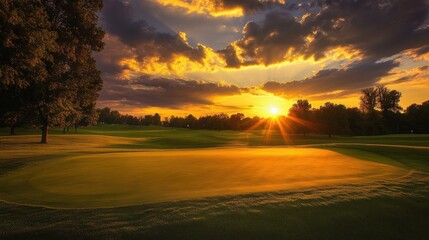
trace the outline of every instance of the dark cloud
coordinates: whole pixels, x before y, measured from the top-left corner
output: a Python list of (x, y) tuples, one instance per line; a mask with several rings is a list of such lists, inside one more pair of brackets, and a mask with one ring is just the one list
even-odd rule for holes
[(339, 93), (335, 93), (337, 97), (346, 95), (353, 92), (357, 92), (361, 89), (367, 87), (372, 86), (384, 76), (388, 75), (389, 71), (395, 67), (399, 66), (399, 63), (393, 61), (379, 62), (375, 62), (368, 60), (364, 60), (351, 64), (347, 69), (331, 69), (319, 71), (315, 76), (299, 81), (294, 81), (285, 83), (273, 82), (271, 81), (264, 84), (263, 89), (278, 95), (293, 97), (300, 96), (308, 96), (333, 92), (338, 91), (343, 91)]
[(105, 86), (102, 91), (100, 97), (100, 101), (115, 101), (120, 102), (125, 105), (136, 106), (151, 106), (162, 107), (179, 108), (188, 105), (199, 105), (212, 104), (211, 98), (216, 96), (235, 95), (241, 93), (240, 89), (234, 85), (229, 86), (216, 83), (189, 80), (158, 78), (151, 78), (148, 76), (144, 76), (134, 80), (123, 80), (112, 78), (105, 81)]
[(103, 51), (94, 54), (96, 61), (98, 70), (99, 70), (104, 74), (114, 74), (114, 75), (119, 73), (127, 67), (120, 65), (120, 60), (126, 58), (132, 58), (134, 55), (133, 50), (127, 45), (123, 43), (116, 37), (109, 34), (105, 34), (103, 41), (105, 43), (105, 47)]
[(268, 8), (274, 4), (282, 4), (282, 1), (276, 0), (245, 0), (247, 1), (239, 0), (214, 0), (215, 8), (215, 10), (221, 11), (224, 10), (229, 10), (239, 8), (243, 10), (243, 12), (248, 13), (253, 13), (259, 10), (267, 9)]
[[(313, 5), (311, 11), (306, 4), (307, 15), (299, 17), (285, 7), (283, 11), (276, 10), (268, 13), (262, 22), (249, 22), (243, 30), (243, 37), (220, 52), (224, 57), (231, 67), (253, 64), (263, 64), (267, 65), (293, 59), (300, 56), (307, 58), (312, 57), (316, 59), (324, 57), (326, 52), (339, 47), (348, 47), (358, 50), (367, 58), (378, 59), (391, 56), (406, 50), (415, 49), (417, 54), (423, 54), (429, 51), (428, 2), (424, 0), (415, 0), (411, 1), (399, 0), (325, 0)], [(233, 59), (241, 59), (240, 65)], [(236, 51), (232, 46), (236, 46), (241, 51)]]
[(102, 15), (102, 25), (109, 34), (116, 36), (124, 43), (129, 46), (135, 48), (135, 52), (138, 61), (143, 63), (147, 60), (152, 59), (157, 59), (157, 62), (165, 63), (169, 63), (177, 56), (186, 56), (189, 60), (202, 63), (205, 56), (205, 52), (203, 46), (192, 47), (183, 39), (177, 35), (169, 33), (162, 33), (158, 32), (152, 27), (148, 25), (146, 21), (142, 20), (134, 20), (132, 16), (132, 5), (119, 0), (105, 0)]
[[(301, 54), (305, 49), (305, 37), (308, 35), (309, 29), (299, 23), (290, 15), (286, 13), (281, 13), (276, 11), (267, 14), (263, 23), (257, 24), (259, 23), (251, 22), (247, 23), (243, 30), (243, 38), (235, 42), (236, 46), (243, 51), (243, 54), (239, 57), (245, 60), (240, 64), (242, 65), (264, 64), (269, 65), (275, 63), (284, 61), (287, 54), (292, 56)], [(235, 50), (231, 45), (224, 50), (219, 52), (225, 57), (227, 63), (236, 63), (233, 65), (227, 65), (230, 67), (237, 67), (236, 61), (231, 61), (234, 59), (239, 59)]]
[(320, 51), (324, 52), (335, 46), (351, 46), (362, 51), (365, 56), (377, 58), (388, 57), (408, 49), (415, 49), (420, 48), (429, 44), (429, 28), (424, 25), (427, 19), (429, 10), (428, 2), (425, 0), (415, 0), (411, 1), (399, 0), (374, 0), (358, 1), (330, 0), (325, 3), (325, 9), (318, 14), (311, 15), (304, 24), (312, 26), (312, 31), (318, 31), (315, 35), (315, 39), (311, 46), (310, 52)]

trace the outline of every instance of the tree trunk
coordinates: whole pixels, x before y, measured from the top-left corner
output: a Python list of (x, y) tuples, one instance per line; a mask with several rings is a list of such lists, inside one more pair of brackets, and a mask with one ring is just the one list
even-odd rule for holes
[(47, 124), (44, 124), (42, 128), (42, 135), (41, 142), (39, 143), (46, 144), (48, 143), (48, 128)]
[(75, 127), (75, 134), (77, 134), (77, 131), (78, 127), (76, 125)]
[(16, 126), (11, 126), (10, 129), (10, 135), (15, 135), (15, 132)]
[(64, 127), (63, 130), (63, 134), (67, 133), (66, 132), (66, 127)]
[(67, 126), (67, 132), (69, 132), (69, 126)]

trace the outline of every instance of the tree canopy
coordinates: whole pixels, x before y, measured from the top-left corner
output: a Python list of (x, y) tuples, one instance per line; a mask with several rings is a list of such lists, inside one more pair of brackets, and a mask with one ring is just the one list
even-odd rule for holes
[(102, 0), (87, 1), (83, 0), (67, 1), (46, 0), (42, 1), (16, 0), (11, 1), (7, 0), (0, 3), (0, 19), (1, 23), (0, 38), (2, 45), (0, 51), (0, 74), (2, 95), (10, 101), (15, 101), (20, 104), (2, 106), (2, 111), (10, 114), (14, 112), (16, 116), (29, 115), (32, 124), (42, 129), (42, 143), (47, 143), (48, 128), (55, 127), (76, 126), (80, 124), (89, 124), (94, 122), (95, 102), (102, 85), (100, 74), (96, 67), (92, 53), (101, 50), (104, 45), (102, 41), (104, 33), (98, 23), (98, 13), (102, 7)]

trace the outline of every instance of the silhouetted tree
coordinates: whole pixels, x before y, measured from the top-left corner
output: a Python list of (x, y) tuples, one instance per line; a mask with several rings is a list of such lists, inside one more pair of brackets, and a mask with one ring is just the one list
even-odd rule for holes
[(354, 135), (364, 135), (365, 133), (365, 121), (364, 114), (357, 108), (348, 108), (347, 111), (347, 119), (349, 126), (350, 132)]
[(378, 102), (379, 96), (378, 98), (378, 93), (377, 88), (373, 87), (371, 88), (367, 88), (362, 90), (362, 95), (360, 98), (360, 106), (361, 110), (364, 114), (366, 126), (366, 133), (371, 135), (374, 134), (378, 134), (384, 132), (382, 123), (382, 119), (380, 113), (376, 109)]
[(161, 116), (157, 113), (155, 113), (152, 119), (152, 124), (156, 126), (160, 126), (161, 124)]
[(377, 107), (377, 97), (378, 99), (377, 89), (375, 88), (366, 88), (362, 90), (361, 91), (362, 95), (360, 98), (360, 108), (362, 111), (363, 112), (367, 114), (374, 112), (376, 107)]
[(241, 113), (237, 113), (230, 116), (230, 124), (231, 128), (235, 130), (239, 130), (242, 129), (242, 123), (241, 125), (243, 118), (244, 120), (245, 115)]
[(310, 108), (311, 110), (311, 104), (306, 100), (298, 100), (289, 110), (289, 117), (295, 119), (294, 123), (295, 127), (296, 128), (298, 133), (301, 133), (305, 136), (309, 129), (308, 123), (311, 117), (311, 113)]
[(349, 133), (349, 126), (347, 116), (347, 111), (345, 106), (340, 104), (339, 105), (328, 102), (323, 106), (322, 105), (318, 111), (317, 109), (316, 115), (321, 127), (321, 130), (326, 133), (330, 138), (334, 134), (345, 134)]
[(413, 104), (408, 107), (405, 112), (405, 117), (409, 127), (409, 132), (418, 133), (429, 133), (429, 101), (426, 101), (421, 104)]
[(377, 101), (378, 106), (381, 110), (383, 112), (391, 111), (392, 112), (397, 112), (402, 109), (399, 104), (401, 96), (401, 93), (395, 90), (390, 90), (383, 85), (379, 85), (376, 89), (377, 89)]
[(383, 124), (385, 129), (389, 132), (398, 132), (399, 130), (401, 120), (401, 116), (398, 112), (403, 109), (400, 107), (399, 102), (401, 97), (401, 93), (395, 90), (390, 90), (383, 85), (376, 86), (378, 96), (377, 97), (377, 102), (378, 106), (381, 111)]
[(185, 119), (185, 123), (186, 127), (193, 129), (194, 129), (198, 128), (199, 124), (198, 126), (198, 119), (196, 118), (191, 114), (189, 114)]

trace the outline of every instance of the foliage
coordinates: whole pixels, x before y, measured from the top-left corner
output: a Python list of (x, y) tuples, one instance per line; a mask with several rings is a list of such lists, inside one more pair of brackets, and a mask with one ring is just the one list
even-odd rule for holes
[(320, 107), (320, 109), (315, 112), (320, 125), (320, 130), (327, 134), (328, 134), (330, 138), (333, 134), (338, 134), (342, 135), (347, 134), (350, 132), (348, 120), (347, 115), (347, 110), (345, 106), (340, 104), (339, 105), (328, 102), (324, 104), (326, 105)]
[[(143, 125), (147, 126), (150, 125), (169, 127), (197, 129), (222, 130), (234, 130), (267, 129), (271, 125), (273, 130), (279, 130), (278, 122), (282, 122), (288, 133), (298, 133), (302, 134), (313, 133), (324, 133), (331, 137), (333, 135), (374, 135), (388, 133), (411, 133), (429, 133), (429, 100), (420, 105), (414, 104), (407, 108), (406, 112), (400, 113), (398, 104), (400, 95), (396, 90), (390, 91), (396, 100), (392, 101), (388, 108), (383, 112), (377, 109), (375, 103), (373, 108), (365, 108), (368, 110), (363, 111), (356, 108), (347, 108), (343, 105), (328, 102), (319, 108), (315, 108), (311, 109), (311, 104), (306, 100), (298, 100), (289, 111), (289, 116), (277, 116), (278, 121), (273, 121), (273, 118), (246, 117), (244, 114), (240, 113), (230, 115), (224, 114), (207, 115), (197, 118), (191, 115), (185, 117), (173, 116), (164, 119), (161, 123), (157, 120), (161, 118), (157, 113), (154, 115), (147, 115), (143, 117), (137, 117), (130, 115), (122, 115), (117, 111), (113, 111), (109, 108), (98, 109), (100, 115), (98, 122), (102, 124)], [(373, 93), (375, 88), (363, 91), (364, 95), (360, 99), (368, 99), (367, 93)]]
[[(18, 116), (27, 115), (32, 124), (42, 129), (42, 143), (47, 143), (48, 128), (84, 125), (93, 124), (95, 117), (94, 105), (102, 84), (100, 73), (96, 68), (92, 53), (103, 48), (103, 31), (98, 25), (98, 12), (102, 7), (102, 0), (86, 1), (82, 0), (72, 1), (56, 1), (52, 0), (38, 1), (19, 0), (15, 1), (7, 1), (0, 2), (0, 22), (2, 27), (0, 31), (1, 50), (0, 71), (0, 90), (3, 96), (15, 104), (2, 105), (0, 113), (4, 116)], [(19, 122), (17, 117), (15, 122), (8, 121), (8, 125), (15, 127)]]

